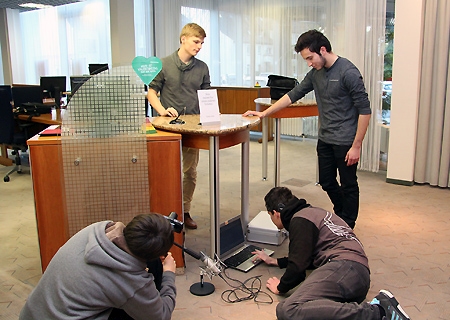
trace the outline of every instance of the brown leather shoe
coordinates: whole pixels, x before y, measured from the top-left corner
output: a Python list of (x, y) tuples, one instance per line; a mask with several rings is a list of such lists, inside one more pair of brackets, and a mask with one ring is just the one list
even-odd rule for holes
[(195, 221), (193, 220), (188, 212), (185, 212), (184, 215), (184, 225), (189, 229), (197, 229), (197, 225)]

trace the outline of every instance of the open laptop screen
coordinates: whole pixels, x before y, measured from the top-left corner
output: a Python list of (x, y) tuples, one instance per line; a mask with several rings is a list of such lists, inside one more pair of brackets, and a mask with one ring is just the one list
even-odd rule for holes
[(225, 222), (220, 225), (220, 257), (222, 257), (230, 252), (236, 250), (240, 246), (241, 246), (245, 243), (245, 239), (240, 216), (237, 216)]

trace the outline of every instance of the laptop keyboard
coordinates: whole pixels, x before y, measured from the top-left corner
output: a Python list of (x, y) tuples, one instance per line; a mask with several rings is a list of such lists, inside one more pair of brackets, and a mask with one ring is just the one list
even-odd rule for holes
[(256, 250), (262, 250), (262, 249), (256, 246), (252, 245), (249, 245), (236, 254), (228, 258), (223, 261), (226, 266), (231, 267), (236, 267), (254, 255), (254, 254), (251, 253)]

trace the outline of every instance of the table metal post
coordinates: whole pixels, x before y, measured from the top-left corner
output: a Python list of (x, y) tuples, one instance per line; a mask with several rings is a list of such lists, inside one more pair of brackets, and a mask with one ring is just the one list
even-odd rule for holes
[(281, 123), (281, 119), (279, 118), (275, 118), (275, 129), (274, 136), (275, 134), (274, 141), (275, 145), (274, 148), (275, 164), (275, 168), (274, 179), (275, 187), (278, 187), (280, 184), (280, 137), (281, 127), (280, 129)]
[(249, 132), (248, 137), (245, 142), (242, 143), (242, 148), (241, 155), (242, 153), (241, 168), (241, 215), (244, 227), (248, 226), (249, 220)]
[(262, 120), (262, 180), (265, 181), (267, 180), (268, 160), (267, 161), (268, 155), (268, 123), (269, 119), (265, 116)]
[(209, 162), (210, 168), (209, 172), (210, 184), (210, 214), (211, 222), (210, 220), (211, 236), (210, 257), (214, 257), (215, 252), (220, 256), (220, 227), (219, 214), (220, 210), (219, 175), (219, 136), (209, 136)]

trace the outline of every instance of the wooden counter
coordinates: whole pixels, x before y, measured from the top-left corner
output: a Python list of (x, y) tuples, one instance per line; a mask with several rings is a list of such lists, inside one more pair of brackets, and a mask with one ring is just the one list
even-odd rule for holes
[[(44, 271), (56, 251), (69, 239), (68, 222), (65, 204), (64, 177), (62, 160), (62, 147), (60, 137), (43, 137), (35, 136), (27, 141), (30, 151), (30, 159), (34, 193), (42, 270)], [(182, 214), (182, 186), (181, 163), (181, 135), (167, 132), (160, 132), (147, 135), (147, 142), (150, 207), (151, 211), (167, 215), (173, 211)], [(183, 252), (178, 248), (174, 246), (171, 250), (177, 263), (177, 271), (181, 271), (184, 266)], [(175, 234), (175, 243), (184, 244), (183, 234)], [(172, 170), (160, 170), (161, 163), (165, 163)]]

